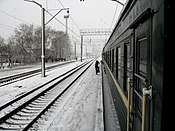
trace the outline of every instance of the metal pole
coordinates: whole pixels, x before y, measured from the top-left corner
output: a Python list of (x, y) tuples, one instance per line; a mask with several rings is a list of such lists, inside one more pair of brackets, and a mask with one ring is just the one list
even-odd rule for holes
[(86, 45), (86, 60), (87, 58), (87, 43)]
[(42, 59), (41, 66), (41, 76), (44, 77), (45, 77), (45, 11), (44, 13), (45, 10), (42, 6), (42, 5), (38, 3), (33, 0), (25, 0), (23, 1), (30, 2), (34, 3), (41, 7), (41, 10), (42, 14), (41, 19), (42, 33), (42, 48), (41, 61)]
[(140, 131), (145, 131), (145, 120), (146, 114), (145, 116), (146, 110), (146, 95), (143, 95), (143, 99), (142, 108), (142, 130)]
[(69, 17), (69, 15), (65, 15), (64, 17), (66, 20), (66, 35), (68, 32), (68, 21), (67, 21)]
[(75, 45), (75, 58), (77, 61), (76, 54), (76, 42), (74, 43)]
[(41, 57), (42, 61), (42, 68), (41, 66), (42, 70), (42, 77), (45, 77), (45, 11), (44, 13), (45, 9), (42, 7), (41, 6), (42, 16), (42, 53)]
[(67, 25), (68, 27), (67, 22), (67, 17), (66, 20), (66, 35), (67, 33)]
[(81, 62), (82, 62), (83, 50), (83, 35), (81, 35)]
[(128, 79), (128, 102), (127, 115), (127, 131), (130, 131), (130, 96), (131, 96), (130, 83), (131, 81), (129, 77)]
[(148, 95), (150, 100), (152, 97), (152, 86), (150, 85), (147, 89), (146, 87), (142, 89), (143, 94), (142, 107), (142, 127), (141, 131), (145, 131), (146, 119), (146, 106), (147, 100), (146, 102), (147, 98), (147, 94)]

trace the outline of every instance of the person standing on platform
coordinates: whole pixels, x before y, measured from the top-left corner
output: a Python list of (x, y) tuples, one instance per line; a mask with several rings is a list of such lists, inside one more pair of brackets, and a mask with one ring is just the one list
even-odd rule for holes
[(95, 68), (96, 74), (100, 73), (99, 67), (99, 63), (100, 64), (98, 60), (96, 60), (95, 64)]

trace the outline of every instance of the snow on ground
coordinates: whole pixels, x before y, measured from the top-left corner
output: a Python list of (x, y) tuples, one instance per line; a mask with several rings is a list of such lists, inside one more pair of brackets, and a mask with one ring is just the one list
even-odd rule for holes
[(103, 114), (102, 95), (102, 81), (101, 74), (97, 75), (95, 73), (94, 65), (88, 70), (87, 74), (78, 86), (77, 88), (64, 106), (59, 112), (56, 116), (52, 123), (47, 130), (48, 131), (102, 131), (104, 130), (103, 119)]
[[(37, 63), (39, 64), (27, 65), (18, 66), (11, 68), (0, 69), (0, 78), (2, 78), (6, 76), (6, 77), (9, 76), (23, 72), (26, 72), (31, 70), (32, 69), (40, 69), (41, 68), (41, 64)], [(65, 62), (55, 62), (51, 63), (50, 61), (50, 63), (46, 63), (45, 67), (51, 66), (52, 65), (56, 65), (64, 63), (68, 62), (67, 61)]]
[[(72, 94), (72, 95), (68, 100), (60, 111), (59, 111), (57, 115), (56, 113), (54, 119), (51, 124), (48, 125), (49, 128), (44, 130), (51, 131), (104, 131), (103, 116), (102, 91), (102, 81), (101, 74), (97, 75), (95, 73), (94, 63), (87, 72), (87, 73), (83, 79), (79, 84)], [(35, 88), (45, 82), (49, 81), (50, 79), (62, 74), (63, 73), (69, 69), (79, 65), (81, 62), (77, 61), (79, 62), (72, 63), (48, 72), (46, 72), (46, 77), (41, 77), (41, 74), (38, 75), (28, 79), (13, 83), (12, 84), (1, 87), (0, 88), (0, 105), (2, 105), (10, 100), (11, 100), (20, 95), (34, 88)]]
[[(62, 74), (68, 70), (77, 66), (81, 64), (81, 62), (79, 61), (72, 63), (50, 71), (46, 72), (46, 77), (41, 77), (41, 74), (37, 75), (33, 77), (16, 82), (11, 84), (0, 87), (0, 106), (9, 101), (35, 88), (49, 81), (53, 78)], [(32, 69), (31, 67), (30, 70)]]

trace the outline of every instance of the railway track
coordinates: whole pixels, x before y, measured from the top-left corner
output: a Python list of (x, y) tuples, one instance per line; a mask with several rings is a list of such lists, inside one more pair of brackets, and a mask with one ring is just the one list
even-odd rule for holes
[(0, 107), (0, 113), (1, 111), (0, 118), (0, 130), (12, 130), (25, 131), (31, 129), (33, 124), (51, 108), (52, 108), (55, 103), (57, 103), (57, 102), (64, 93), (69, 90), (69, 88), (93, 63), (93, 59), (91, 61), (83, 63), (83, 64), (77, 67), (50, 81), (39, 87), (38, 87), (31, 91), (7, 103)]
[[(32, 77), (39, 74), (41, 71), (41, 69), (36, 69), (22, 73), (20, 73), (13, 75), (1, 78), (0, 79), (0, 87), (5, 86), (5, 85), (13, 83), (18, 81)], [(48, 71), (54, 68), (67, 64), (72, 63), (72, 61), (68, 62), (59, 64), (46, 67), (45, 70)]]

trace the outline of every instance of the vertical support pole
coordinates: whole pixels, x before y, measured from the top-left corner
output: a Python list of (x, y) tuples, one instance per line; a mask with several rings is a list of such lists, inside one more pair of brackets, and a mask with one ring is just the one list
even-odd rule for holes
[(42, 14), (42, 53), (41, 57), (42, 61), (42, 68), (41, 66), (42, 70), (42, 77), (45, 77), (45, 10), (42, 6), (41, 8)]
[(152, 86), (150, 85), (147, 89), (146, 87), (142, 89), (143, 94), (143, 98), (142, 102), (143, 100), (142, 105), (142, 130), (140, 131), (145, 131), (146, 116), (146, 104), (147, 96), (148, 94), (148, 98), (151, 99), (152, 97)]
[(81, 61), (82, 63), (83, 51), (83, 35), (81, 35)]
[(76, 42), (74, 43), (75, 45), (75, 58), (77, 61), (76, 54)]
[(66, 33), (67, 35), (67, 30), (68, 26), (67, 21), (68, 18), (66, 18)]
[(87, 43), (86, 45), (86, 60), (87, 58)]
[(145, 117), (146, 111), (146, 94), (143, 94), (143, 98), (142, 109), (142, 130), (140, 131), (145, 131), (145, 119), (146, 115)]
[(128, 102), (127, 115), (127, 131), (131, 130), (130, 129), (130, 100), (131, 96), (130, 98), (131, 94), (130, 84), (131, 78), (128, 78)]
[(66, 21), (66, 30), (65, 31), (67, 35), (68, 32), (68, 21), (69, 15), (65, 15), (64, 17)]

